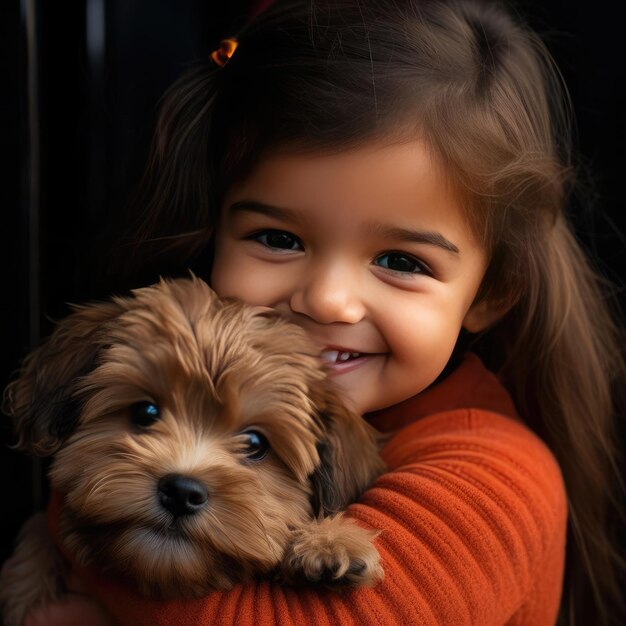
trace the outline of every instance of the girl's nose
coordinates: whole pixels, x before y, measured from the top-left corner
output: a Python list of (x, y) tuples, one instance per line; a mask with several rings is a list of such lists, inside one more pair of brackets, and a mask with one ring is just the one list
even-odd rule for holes
[(346, 268), (331, 265), (326, 267), (309, 268), (310, 274), (303, 282), (296, 286), (292, 292), (290, 300), (290, 307), (293, 312), (304, 314), (319, 323), (328, 324), (337, 322), (356, 323), (362, 320), (365, 315), (365, 307), (361, 297), (358, 282)]

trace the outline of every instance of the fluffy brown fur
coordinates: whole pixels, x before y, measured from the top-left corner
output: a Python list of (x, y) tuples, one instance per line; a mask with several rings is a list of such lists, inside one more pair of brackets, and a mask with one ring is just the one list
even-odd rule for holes
[[(383, 576), (372, 533), (343, 518), (340, 512), (383, 471), (374, 430), (341, 403), (315, 348), (302, 331), (270, 310), (218, 298), (204, 282), (196, 278), (166, 281), (108, 302), (80, 307), (57, 327), (50, 339), (26, 359), (19, 378), (6, 389), (4, 411), (13, 416), (20, 449), (39, 455), (54, 455), (50, 471), (51, 485), (66, 498), (61, 521), (63, 543), (84, 564), (95, 562), (101, 567), (131, 575), (143, 593), (165, 597), (198, 595), (264, 574), (278, 572), (287, 580), (304, 579), (353, 584), (372, 584)], [(1, 596), (7, 624), (19, 624), (29, 607), (56, 596), (63, 589), (63, 567), (46, 567), (48, 580), (41, 580), (40, 567), (26, 567), (26, 562), (58, 563), (51, 541), (39, 541), (42, 547), (33, 554), (33, 532), (42, 533), (41, 523), (25, 530), (9, 569), (3, 575)], [(172, 475), (191, 479), (204, 490), (190, 513), (179, 514), (167, 508), (161, 480)], [(263, 435), (269, 443), (267, 455), (256, 460), (250, 430)], [(141, 403), (150, 403), (159, 414), (147, 419)]]

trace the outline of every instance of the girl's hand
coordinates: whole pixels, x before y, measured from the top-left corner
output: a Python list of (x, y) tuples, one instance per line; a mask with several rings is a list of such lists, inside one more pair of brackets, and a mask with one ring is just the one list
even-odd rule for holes
[(87, 594), (85, 589), (76, 575), (72, 573), (68, 581), (69, 593), (56, 603), (39, 607), (28, 614), (24, 622), (24, 626), (83, 626), (87, 624), (91, 626), (115, 626), (115, 622), (111, 615), (103, 607)]

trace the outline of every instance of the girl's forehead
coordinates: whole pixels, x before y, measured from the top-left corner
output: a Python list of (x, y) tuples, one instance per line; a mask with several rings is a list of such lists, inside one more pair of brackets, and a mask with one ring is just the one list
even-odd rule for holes
[(425, 142), (416, 139), (394, 144), (372, 143), (335, 153), (279, 151), (265, 155), (245, 180), (233, 186), (226, 197), (225, 208), (244, 201), (253, 201), (277, 208), (309, 222), (325, 219), (338, 223), (345, 222), (347, 226), (358, 220), (374, 224), (390, 221), (417, 225), (421, 222), (436, 222), (452, 232), (466, 230), (466, 221), (461, 202), (440, 165)]

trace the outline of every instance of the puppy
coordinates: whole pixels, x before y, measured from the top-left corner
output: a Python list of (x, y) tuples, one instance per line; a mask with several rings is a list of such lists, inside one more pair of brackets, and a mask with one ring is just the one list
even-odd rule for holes
[[(61, 540), (82, 566), (90, 563), (133, 579), (142, 593), (160, 597), (196, 596), (262, 575), (279, 575), (284, 581), (310, 580), (334, 584), (371, 585), (383, 577), (378, 554), (372, 543), (374, 535), (340, 514), (384, 470), (373, 429), (342, 404), (316, 348), (301, 329), (269, 309), (220, 298), (199, 278), (169, 280), (96, 305), (77, 306), (44, 344), (25, 359), (19, 378), (6, 388), (3, 410), (13, 417), (20, 450), (42, 456), (53, 456), (49, 474), (52, 487), (64, 497), (60, 522)], [(6, 625), (20, 624), (29, 609), (62, 596), (67, 565), (52, 542), (41, 514), (26, 523), (0, 585)]]

